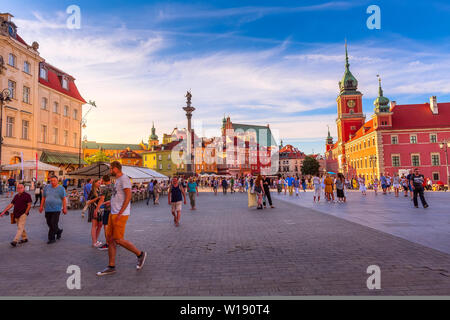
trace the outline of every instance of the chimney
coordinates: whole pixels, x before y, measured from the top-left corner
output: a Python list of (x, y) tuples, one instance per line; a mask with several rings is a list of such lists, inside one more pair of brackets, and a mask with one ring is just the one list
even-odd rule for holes
[(436, 96), (431, 96), (430, 99), (430, 108), (432, 113), (434, 114), (438, 114), (438, 109), (437, 100)]
[(390, 104), (390, 110), (391, 112), (396, 105), (396, 101), (391, 101)]

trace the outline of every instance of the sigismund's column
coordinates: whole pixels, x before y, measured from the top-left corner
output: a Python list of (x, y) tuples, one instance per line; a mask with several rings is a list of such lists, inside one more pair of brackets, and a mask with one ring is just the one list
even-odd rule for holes
[(191, 159), (190, 160), (186, 167), (188, 175), (193, 175), (193, 163), (192, 142), (192, 133), (191, 124), (192, 112), (195, 111), (195, 108), (191, 106), (192, 93), (188, 90), (185, 96), (187, 99), (186, 103), (186, 107), (183, 107), (183, 110), (186, 111), (186, 115), (188, 123), (187, 132), (187, 151), (188, 159)]

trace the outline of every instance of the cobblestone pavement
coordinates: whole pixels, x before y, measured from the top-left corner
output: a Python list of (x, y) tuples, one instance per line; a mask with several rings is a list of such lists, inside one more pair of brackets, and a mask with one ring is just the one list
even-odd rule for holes
[(414, 208), (413, 203), (409, 197), (404, 197), (402, 193), (397, 199), (393, 193), (385, 195), (369, 191), (365, 197), (358, 191), (346, 191), (347, 203), (331, 203), (324, 201), (323, 194), (320, 203), (313, 203), (313, 191), (300, 192), (298, 197), (281, 194), (274, 194), (275, 198), (307, 208), (316, 210), (369, 227), (376, 229), (437, 250), (450, 254), (450, 192), (426, 192), (425, 197), (430, 206), (423, 210), (419, 199), (419, 208)]
[[(278, 200), (275, 209), (257, 210), (247, 208), (247, 195), (237, 194), (224, 196), (202, 193), (198, 199), (198, 211), (184, 210), (180, 228), (174, 228), (165, 197), (159, 207), (147, 206), (143, 203), (134, 204), (125, 237), (150, 253), (144, 269), (136, 272), (134, 256), (122, 248), (118, 249), (117, 274), (98, 278), (95, 273), (107, 265), (107, 253), (90, 247), (89, 224), (80, 217), (80, 211), (71, 211), (60, 220), (64, 229), (63, 238), (51, 246), (45, 243), (47, 230), (44, 217), (34, 210), (29, 217), (27, 228), (31, 242), (15, 249), (8, 246), (16, 227), (9, 224), (9, 216), (0, 220), (0, 296), (7, 296), (89, 296), (261, 296), (338, 295), (450, 295), (450, 255), (337, 217)], [(68, 275), (65, 271), (69, 265), (78, 265), (81, 269), (81, 290), (70, 290), (65, 286)], [(381, 290), (368, 290), (366, 284), (368, 276), (367, 267), (375, 264), (381, 268)]]

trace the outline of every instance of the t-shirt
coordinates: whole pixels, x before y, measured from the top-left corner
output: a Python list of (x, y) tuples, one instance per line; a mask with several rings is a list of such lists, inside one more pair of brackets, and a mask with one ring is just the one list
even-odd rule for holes
[(14, 186), (15, 184), (15, 179), (14, 178), (10, 178), (9, 180), (8, 178), (8, 185), (10, 186)]
[(337, 179), (336, 182), (336, 189), (343, 190), (344, 186), (343, 180), (342, 182), (341, 179)]
[(295, 179), (294, 182), (294, 187), (298, 188), (299, 186), (299, 180)]
[(290, 177), (286, 179), (286, 181), (288, 185), (288, 186), (292, 186), (295, 180), (293, 177)]
[(387, 180), (385, 176), (381, 176), (380, 181), (381, 179), (381, 184), (386, 185), (387, 184)]
[(420, 174), (418, 175), (413, 174), (412, 176), (411, 174), (411, 180), (415, 188), (418, 188), (423, 187), (424, 180), (424, 176)]
[(84, 198), (87, 199), (91, 190), (92, 186), (92, 185), (93, 184), (89, 183), (85, 185), (84, 188)]
[(62, 209), (62, 201), (65, 196), (66, 198), (66, 192), (64, 188), (60, 185), (59, 185), (54, 188), (53, 189), (52, 185), (47, 185), (44, 190), (45, 206), (45, 211), (48, 212), (60, 212)]
[(188, 192), (190, 193), (194, 193), (196, 192), (197, 184), (196, 182), (189, 182), (187, 186), (188, 188)]
[(30, 195), (28, 193), (24, 192), (23, 193), (15, 195), (11, 203), (15, 206), (13, 211), (14, 217), (18, 219), (18, 218), (26, 212), (27, 207), (29, 203), (32, 203), (32, 199)]
[[(111, 201), (111, 214), (118, 214), (122, 207), (125, 200), (125, 194), (124, 189), (131, 189), (131, 181), (128, 176), (122, 173), (122, 176), (116, 179), (113, 189)], [(130, 215), (130, 206), (131, 200), (130, 202), (124, 211), (122, 215)]]
[(66, 187), (68, 186), (69, 179), (65, 179), (63, 182), (63, 186)]
[(154, 188), (153, 182), (150, 182), (148, 185), (148, 190), (149, 192), (153, 192), (153, 186)]
[(321, 187), (321, 182), (319, 177), (314, 177), (312, 180), (315, 188), (317, 188)]
[[(112, 196), (113, 190), (113, 185), (111, 184), (107, 185), (106, 185), (102, 187), (101, 186), (100, 192), (100, 196), (104, 196), (104, 202), (110, 201)], [(109, 206), (101, 205), (107, 208), (109, 211), (110, 209), (111, 205), (107, 205)]]

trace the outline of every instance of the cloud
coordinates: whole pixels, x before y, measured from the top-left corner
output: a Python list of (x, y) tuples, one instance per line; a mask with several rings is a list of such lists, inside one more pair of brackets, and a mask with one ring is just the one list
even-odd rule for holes
[[(159, 30), (129, 30), (126, 25), (105, 28), (84, 26), (81, 30), (69, 30), (62, 27), (62, 17), (49, 25), (38, 13), (33, 20), (16, 19), (21, 35), (28, 41), (37, 40), (40, 44), (41, 55), (50, 63), (74, 76), (81, 93), (88, 100), (95, 100), (99, 107), (89, 114), (86, 134), (89, 139), (108, 142), (112, 141), (133, 143), (149, 137), (152, 120), (156, 123), (158, 136), (170, 132), (174, 126), (183, 127), (186, 121), (183, 110), (185, 91), (192, 88), (195, 120), (202, 122), (204, 127), (219, 128), (223, 114), (231, 116), (232, 120), (241, 123), (270, 124), (271, 128), (279, 130), (281, 138), (295, 139), (300, 137), (309, 141), (319, 141), (326, 136), (326, 124), (330, 126), (335, 137), (335, 112), (338, 83), (344, 72), (344, 49), (342, 43), (318, 43), (292, 48), (289, 40), (258, 49), (234, 47), (223, 50), (212, 48), (199, 51), (186, 50), (178, 34)], [(450, 60), (443, 49), (431, 48), (407, 39), (396, 39), (395, 44), (372, 40), (349, 44), (351, 70), (359, 82), (359, 87), (365, 98), (374, 99), (377, 94), (377, 74), (381, 74), (385, 95), (400, 104), (421, 101), (407, 101), (402, 99), (414, 99), (419, 94), (450, 94)], [(193, 37), (211, 37), (211, 34), (194, 34)], [(189, 39), (189, 33), (184, 33), (182, 40)], [(322, 114), (304, 115), (316, 112)], [(372, 106), (367, 106), (370, 113)]]

